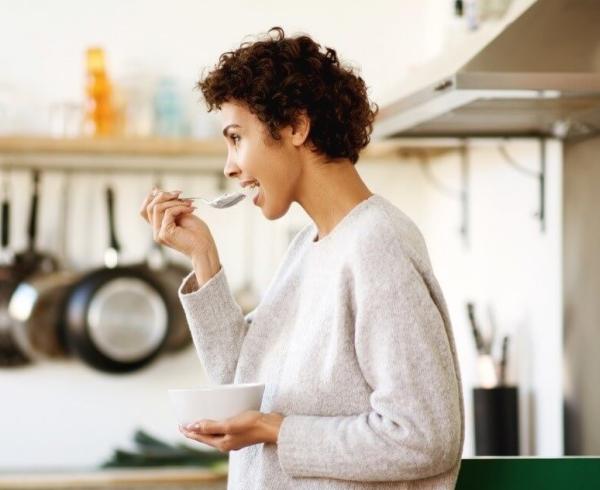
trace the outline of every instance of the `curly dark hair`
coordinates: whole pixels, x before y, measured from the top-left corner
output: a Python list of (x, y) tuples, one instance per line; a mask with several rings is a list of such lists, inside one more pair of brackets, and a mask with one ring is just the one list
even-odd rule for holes
[(375, 117), (379, 109), (377, 104), (369, 102), (365, 82), (351, 68), (340, 63), (335, 50), (327, 47), (322, 51), (321, 46), (306, 35), (286, 38), (282, 27), (273, 27), (268, 32), (265, 39), (252, 42), (243, 42), (238, 49), (223, 53), (214, 69), (201, 79), (197, 84), (203, 95), (209, 112), (215, 109), (220, 110), (223, 103), (234, 101), (243, 103), (266, 125), (272, 138), (276, 140), (280, 139), (279, 131), (282, 127), (294, 125), (300, 113), (305, 112), (310, 119), (311, 125), (307, 140), (312, 146), (311, 150), (324, 154), (332, 159), (347, 158), (354, 164), (358, 161), (359, 152), (369, 143)]

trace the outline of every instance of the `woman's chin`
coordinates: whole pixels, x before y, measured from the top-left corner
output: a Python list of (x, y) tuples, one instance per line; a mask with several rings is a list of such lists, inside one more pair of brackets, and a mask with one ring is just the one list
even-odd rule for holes
[(260, 207), (263, 214), (268, 220), (275, 220), (280, 218), (284, 216), (287, 212), (291, 204), (288, 204), (283, 206), (279, 206), (275, 208), (267, 205), (262, 198), (256, 205)]

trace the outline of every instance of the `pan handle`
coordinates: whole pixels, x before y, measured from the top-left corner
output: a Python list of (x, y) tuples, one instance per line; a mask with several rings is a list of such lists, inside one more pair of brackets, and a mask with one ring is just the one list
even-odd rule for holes
[(9, 235), (10, 205), (7, 197), (5, 195), (2, 203), (2, 207), (1, 211), (2, 215), (1, 241), (2, 249), (6, 249), (9, 244)]
[(29, 219), (28, 232), (28, 251), (35, 251), (35, 242), (37, 231), (37, 216), (38, 212), (39, 192), (39, 182), (40, 172), (37, 170), (33, 170), (33, 190), (31, 203), (31, 207)]
[(115, 222), (114, 207), (114, 192), (111, 186), (106, 187), (106, 200), (108, 215), (109, 232), (110, 240), (110, 247), (114, 249), (118, 253), (121, 249), (121, 248), (116, 236)]

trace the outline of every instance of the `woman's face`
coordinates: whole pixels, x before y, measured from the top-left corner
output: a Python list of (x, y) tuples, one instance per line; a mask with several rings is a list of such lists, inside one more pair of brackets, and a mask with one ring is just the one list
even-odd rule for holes
[(257, 203), (266, 218), (272, 220), (277, 219), (285, 214), (292, 202), (296, 201), (296, 190), (299, 179), (301, 166), (298, 160), (298, 152), (292, 141), (292, 127), (280, 130), (281, 140), (273, 140), (264, 124), (242, 104), (235, 102), (228, 102), (223, 104), (220, 111), (224, 136), (227, 142), (228, 152), (224, 173), (227, 177), (239, 179), (240, 185), (252, 182), (259, 183)]

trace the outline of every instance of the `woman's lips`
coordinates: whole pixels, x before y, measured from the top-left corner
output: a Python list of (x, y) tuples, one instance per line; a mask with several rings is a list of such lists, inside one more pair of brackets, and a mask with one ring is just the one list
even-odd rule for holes
[(260, 185), (256, 184), (254, 184), (250, 192), (253, 194), (252, 199), (253, 203), (256, 205), (258, 201), (258, 198), (260, 194)]

